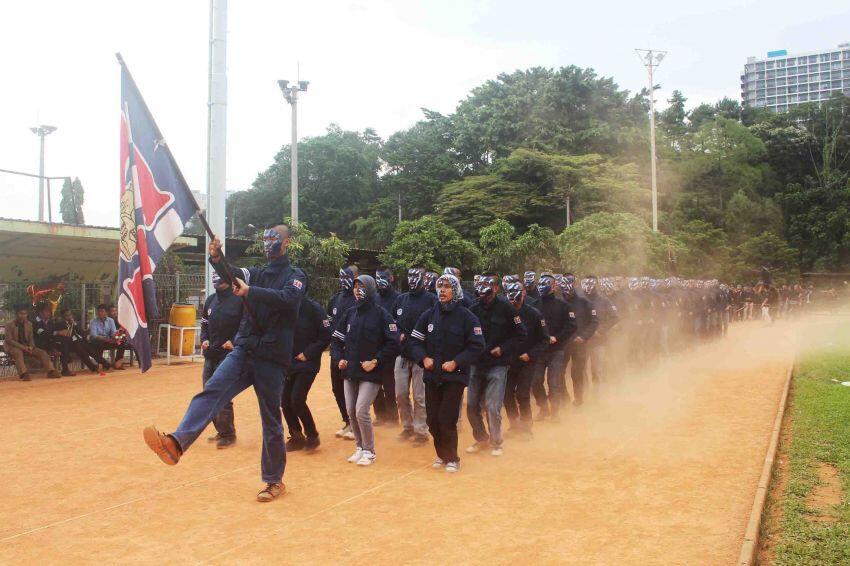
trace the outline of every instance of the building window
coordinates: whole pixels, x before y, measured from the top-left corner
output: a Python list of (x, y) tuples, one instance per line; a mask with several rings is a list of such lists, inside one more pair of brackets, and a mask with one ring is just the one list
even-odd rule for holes
[(840, 52), (834, 52), (830, 54), (830, 57), (832, 61), (835, 61), (840, 59)]
[(833, 61), (831, 64), (831, 69), (833, 70), (837, 70), (841, 68), (841, 62), (837, 61)]
[(804, 102), (808, 101), (808, 94), (800, 94), (798, 98), (800, 102)]
[(791, 76), (787, 78), (787, 84), (797, 84), (798, 80), (796, 76)]
[(822, 82), (820, 85), (820, 89), (823, 90), (829, 90), (830, 86), (830, 83), (828, 82)]
[(841, 80), (834, 80), (832, 81), (831, 82), (831, 88), (834, 89), (840, 89), (841, 87)]
[(787, 65), (790, 66), (796, 65), (796, 58), (791, 57), (793, 58), (787, 58)]
[(797, 86), (789, 86), (788, 89), (788, 93), (796, 93), (797, 91)]
[(770, 61), (766, 62), (766, 69), (774, 69), (775, 63), (774, 61)]
[(817, 55), (812, 55), (808, 56), (808, 63), (817, 63), (818, 59)]
[(771, 79), (776, 77), (776, 71), (767, 71), (766, 76), (767, 79)]
[(814, 64), (816, 65), (809, 65), (808, 68), (808, 72), (810, 73), (814, 73), (818, 72), (818, 65)]
[(778, 77), (782, 77), (786, 76), (786, 70), (784, 69), (777, 69), (776, 72), (776, 76)]

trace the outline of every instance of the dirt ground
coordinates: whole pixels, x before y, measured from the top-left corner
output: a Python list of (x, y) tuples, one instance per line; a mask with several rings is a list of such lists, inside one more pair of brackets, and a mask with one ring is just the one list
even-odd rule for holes
[[(464, 455), (462, 472), (452, 475), (429, 468), (434, 456), (432, 446), (416, 448), (396, 441), (397, 429), (377, 428), (377, 464), (364, 469), (344, 462), (354, 443), (333, 438), (340, 419), (330, 391), (326, 364), (309, 397), (324, 441), (317, 454), (291, 453), (285, 477), (287, 495), (269, 505), (254, 502), (259, 482), (260, 426), (254, 393), (248, 390), (236, 400), (237, 446), (221, 452), (200, 439), (176, 467), (166, 467), (145, 447), (140, 430), (152, 422), (170, 431), (200, 385), (200, 365), (157, 366), (144, 376), (134, 370), (98, 376), (0, 383), (2, 451), (0, 462), (0, 563), (78, 563), (153, 562), (178, 563), (452, 563), (729, 564), (737, 559), (795, 339), (795, 329), (784, 324), (766, 328), (754, 323), (734, 327), (729, 338), (668, 360), (649, 372), (621, 376), (595, 391), (589, 404), (569, 412), (560, 424), (536, 424), (533, 442), (506, 442), (504, 456)], [(465, 423), (461, 444), (470, 443), (469, 425)]]

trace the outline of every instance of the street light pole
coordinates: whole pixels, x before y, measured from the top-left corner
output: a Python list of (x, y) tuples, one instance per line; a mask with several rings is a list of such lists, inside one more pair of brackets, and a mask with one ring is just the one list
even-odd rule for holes
[(58, 129), (56, 127), (47, 125), (40, 125), (40, 126), (29, 128), (33, 133), (40, 137), (40, 150), (39, 173), (39, 221), (44, 222), (44, 183), (45, 173), (44, 169), (45, 155), (45, 137)]
[(291, 105), (291, 217), (294, 225), (299, 224), (298, 195), (298, 149), (297, 126), (297, 111), (298, 93), (308, 90), (309, 81), (299, 81), (295, 84), (289, 87), (289, 81), (285, 80), (279, 80), (278, 84), (286, 100)]
[(637, 53), (648, 72), (650, 105), (650, 134), (651, 168), (651, 187), (652, 209), (652, 224), (654, 233), (658, 231), (657, 181), (656, 162), (655, 112), (654, 109), (654, 68), (658, 67), (663, 59), (667, 52), (649, 49), (635, 49)]

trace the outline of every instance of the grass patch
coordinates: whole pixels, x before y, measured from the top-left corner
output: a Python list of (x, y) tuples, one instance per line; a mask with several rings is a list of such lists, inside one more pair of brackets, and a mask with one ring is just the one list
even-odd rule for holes
[[(776, 537), (777, 544), (772, 554), (776, 564), (850, 564), (850, 508), (847, 497), (850, 492), (850, 389), (832, 381), (850, 381), (850, 339), (840, 327), (818, 330), (816, 336), (811, 336), (799, 360), (793, 383), (794, 393), (790, 409), (791, 437), (785, 456), (788, 460), (785, 488), (780, 497), (781, 518)], [(832, 497), (825, 501), (821, 493), (831, 489)], [(816, 342), (827, 345), (818, 347), (811, 347)], [(825, 471), (831, 473), (831, 477), (825, 477)]]

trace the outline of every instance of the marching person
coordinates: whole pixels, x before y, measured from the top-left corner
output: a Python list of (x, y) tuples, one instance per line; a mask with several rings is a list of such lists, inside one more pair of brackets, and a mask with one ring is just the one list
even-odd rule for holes
[(235, 280), (230, 280), (228, 271), (221, 260), (221, 242), (216, 238), (209, 245), (210, 262), (222, 278), (233, 285), (233, 293), (246, 301), (234, 348), (217, 368), (202, 391), (193, 398), (181, 422), (172, 434), (163, 434), (151, 425), (144, 430), (145, 442), (165, 464), (175, 465), (215, 416), (239, 393), (252, 385), (259, 402), (263, 433), (261, 464), (262, 478), (266, 485), (257, 495), (257, 502), (269, 502), (280, 496), (285, 490), (282, 482), (286, 461), (280, 405), (285, 371), (290, 364), (295, 327), (307, 279), (301, 270), (291, 265), (287, 253), (291, 240), (290, 227), (281, 223), (263, 233), (263, 246), (268, 262), (264, 267), (243, 268), (236, 273), (243, 275), (244, 280), (234, 275)]
[[(375, 402), (376, 425), (382, 424), (397, 425), (399, 420), (395, 391), (394, 367), (387, 365), (382, 370), (382, 378), (381, 389)], [(382, 266), (377, 269), (375, 278), (378, 291), (377, 303), (393, 316), (394, 307), (399, 295), (394, 286), (395, 279), (389, 267)]]
[(436, 470), (445, 466), (445, 472), (453, 473), (460, 470), (460, 459), (458, 455), (458, 435), (457, 426), (464, 389), (468, 383), (470, 366), (484, 349), (483, 333), (478, 319), (462, 305), (463, 293), (459, 279), (452, 274), (443, 274), (436, 283), (439, 302), (420, 316), (409, 338), (411, 350), (415, 359), (424, 369), (427, 421), (433, 439), (437, 457), (433, 465)]
[(436, 281), (439, 276), (436, 272), (430, 271), (426, 271), (425, 276), (425, 286), (427, 291), (436, 297)]
[(524, 272), (523, 277), (523, 283), (526, 294), (526, 300), (529, 304), (529, 305), (540, 310), (540, 295), (537, 289), (537, 275), (535, 271), (529, 270)]
[(398, 436), (400, 440), (412, 440), (419, 445), (424, 445), (428, 441), (427, 432), (425, 394), (422, 367), (416, 363), (410, 345), (409, 338), (420, 316), (434, 306), (437, 301), (436, 297), (426, 291), (424, 278), (426, 271), (423, 266), (414, 266), (408, 270), (408, 283), (409, 291), (400, 295), (394, 307), (393, 315), (399, 327), (400, 355), (396, 358), (394, 367), (395, 389), (397, 407), (403, 429)]
[(568, 344), (565, 353), (565, 373), (567, 363), (569, 363), (574, 395), (573, 405), (580, 406), (583, 402), (583, 394), (587, 356), (587, 344), (595, 334), (599, 322), (596, 311), (590, 301), (578, 295), (574, 286), (565, 277), (563, 289), (564, 294), (571, 318), (575, 317), (576, 325), (576, 332)]
[(601, 383), (604, 379), (605, 373), (606, 349), (609, 334), (619, 321), (619, 314), (615, 305), (607, 296), (598, 290), (599, 285), (598, 278), (594, 275), (589, 275), (582, 283), (584, 295), (592, 305), (596, 312), (599, 322), (597, 329), (592, 339), (587, 346), (588, 355), (590, 362), (590, 372), (593, 383)]
[[(454, 276), (458, 281), (462, 281), (461, 276), (461, 271), (459, 268), (450, 266), (444, 268), (444, 274), (449, 274)], [(470, 296), (463, 292), (461, 299), (461, 304), (468, 309), (472, 306), (473, 300)]]
[[(204, 358), (204, 364), (201, 383), (205, 386), (223, 360), (234, 348), (234, 340), (238, 332), (243, 312), (242, 300), (234, 294), (230, 284), (222, 279), (218, 272), (213, 272), (211, 279), (215, 292), (207, 297), (203, 309), (200, 334), (201, 346)], [(236, 440), (233, 405), (232, 401), (225, 405), (219, 413), (213, 417), (212, 422), (217, 434), (208, 438), (208, 442), (215, 442), (217, 448), (224, 449), (233, 445)]]
[[(339, 273), (339, 291), (332, 296), (327, 308), (327, 312), (330, 318), (332, 329), (336, 327), (343, 316), (356, 302), (353, 292), (354, 280), (359, 272), (357, 266), (350, 265), (341, 269)], [(343, 421), (343, 427), (336, 431), (335, 437), (354, 441), (354, 434), (351, 429), (349, 418), (345, 402), (344, 387), (344, 382), (341, 371), (338, 367), (339, 360), (333, 358), (332, 350), (330, 367), (332, 391)]]
[(14, 320), (5, 324), (5, 341), (4, 345), (6, 353), (11, 357), (15, 364), (19, 377), (23, 381), (32, 381), (25, 361), (27, 357), (35, 358), (45, 370), (48, 378), (58, 378), (62, 375), (53, 368), (48, 353), (35, 345), (33, 326), (28, 319), (28, 308), (24, 305), (20, 305), (15, 308), (15, 316)]
[(374, 435), (370, 410), (381, 384), (381, 369), (394, 361), (399, 346), (398, 327), (388, 312), (376, 304), (377, 292), (375, 280), (370, 275), (361, 275), (356, 278), (354, 285), (356, 305), (343, 314), (332, 336), (332, 359), (336, 359), (344, 380), (345, 399), (352, 431), (356, 442), (355, 452), (348, 458), (348, 462), (364, 466), (370, 466), (376, 459)]
[(540, 296), (541, 313), (550, 334), (549, 345), (540, 355), (537, 362), (532, 387), (535, 399), (539, 409), (537, 420), (541, 421), (550, 417), (557, 422), (560, 405), (566, 389), (564, 374), (565, 364), (565, 347), (575, 332), (576, 323), (566, 304), (558, 295), (554, 275), (548, 272), (542, 272), (540, 277), (537, 289)]
[[(467, 448), (467, 453), (477, 453), (489, 442), (492, 456), (503, 455), (501, 424), (501, 411), (504, 399), (508, 367), (527, 334), (526, 329), (515, 309), (504, 297), (499, 295), (499, 275), (487, 272), (480, 280), (477, 289), (478, 298), (471, 310), (480, 321), (486, 348), (471, 367), (467, 403), (467, 416), (472, 427), (475, 443)], [(482, 409), (486, 410), (487, 428), (482, 417)]]
[(285, 379), (281, 403), (283, 414), (291, 435), (286, 444), (287, 451), (306, 449), (313, 452), (320, 444), (319, 435), (311, 412), (307, 404), (307, 397), (317, 374), (320, 370), (322, 353), (330, 343), (332, 330), (331, 323), (324, 308), (316, 301), (306, 295), (307, 290), (305, 285), (305, 296), (303, 300), (296, 325), (292, 351), (293, 357)]
[(524, 285), (518, 281), (512, 281), (505, 288), (506, 297), (517, 311), (528, 334), (518, 349), (519, 355), (514, 358), (509, 367), (507, 377), (507, 386), (504, 399), (505, 410), (511, 424), (509, 433), (518, 435), (521, 439), (530, 440), (532, 421), (530, 401), (532, 383), (534, 376), (536, 363), (540, 356), (550, 345), (550, 336), (546, 326), (546, 322), (539, 310), (528, 304)]

